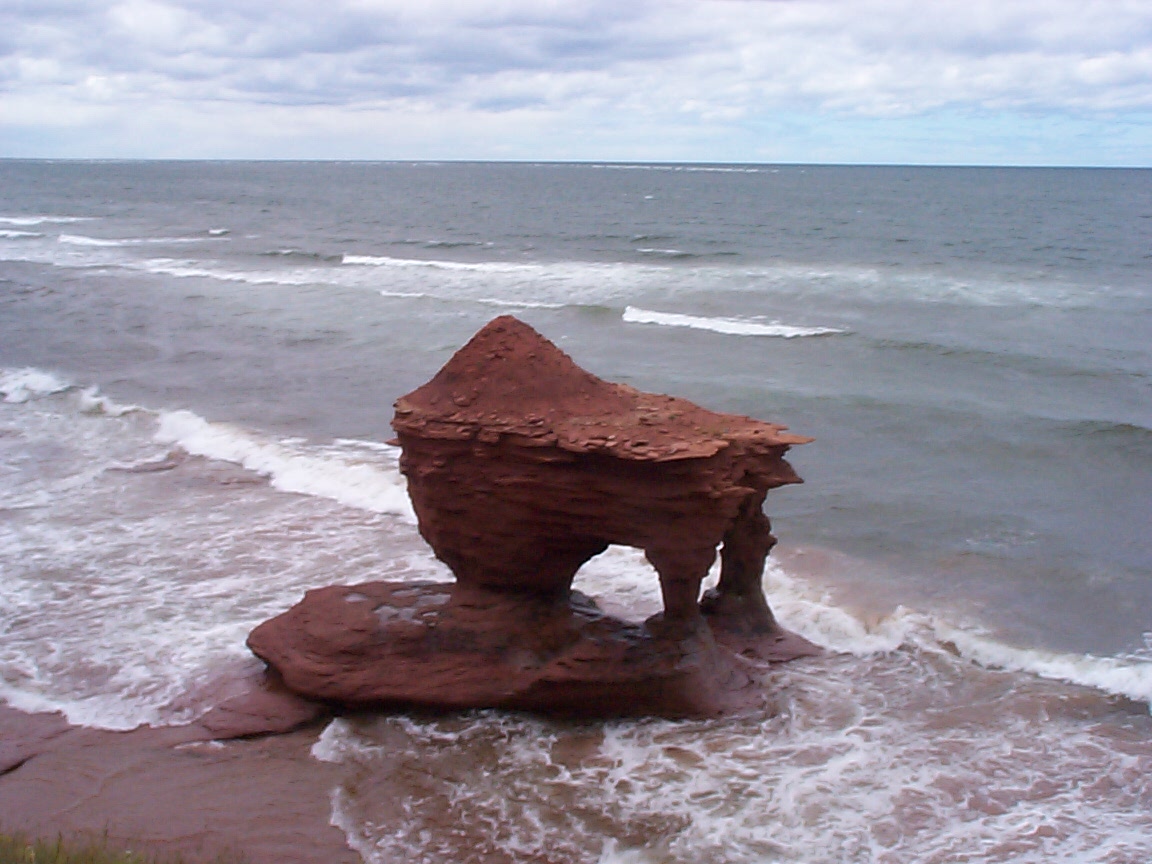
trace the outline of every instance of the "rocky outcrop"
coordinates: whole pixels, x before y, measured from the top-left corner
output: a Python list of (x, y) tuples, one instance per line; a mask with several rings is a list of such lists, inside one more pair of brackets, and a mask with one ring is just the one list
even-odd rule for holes
[[(348, 704), (403, 703), (445, 707), (498, 706), (567, 713), (707, 715), (746, 705), (758, 698), (755, 674), (741, 658), (781, 660), (813, 652), (813, 647), (777, 626), (760, 587), (764, 560), (775, 541), (761, 507), (770, 488), (801, 481), (782, 457), (790, 446), (810, 441), (764, 421), (712, 412), (684, 400), (606, 382), (587, 372), (526, 324), (506, 315), (489, 323), (425, 385), (397, 401), (394, 425), (421, 534), (457, 577), (452, 585), (379, 583), (311, 592), (298, 607), (254, 630), (249, 645), (280, 672), (289, 688), (309, 696)], [(570, 588), (578, 568), (613, 543), (641, 548), (658, 573), (664, 612), (641, 625), (612, 619)], [(700, 585), (720, 548), (720, 582), (700, 601)]]
[(253, 650), (278, 668), (289, 687), (312, 698), (352, 706), (393, 705), (445, 709), (492, 707), (576, 716), (658, 715), (674, 717), (705, 716), (757, 706), (762, 698), (753, 670), (729, 652), (718, 650), (706, 626), (673, 636), (602, 614), (592, 601), (576, 593), (561, 601), (526, 593), (477, 590), (455, 583), (374, 583), (316, 589), (289, 611), (257, 628), (249, 639)]

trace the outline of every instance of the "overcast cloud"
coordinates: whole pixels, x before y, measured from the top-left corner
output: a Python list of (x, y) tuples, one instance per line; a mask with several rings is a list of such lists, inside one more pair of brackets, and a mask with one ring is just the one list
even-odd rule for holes
[(656, 2), (513, 0), (324, 0), (227, 0), (0, 0), (0, 156), (148, 157), (633, 159), (721, 161), (822, 161), (1152, 165), (1152, 4), (1146, 0), (975, 0), (933, 3), (928, 0), (704, 0)]

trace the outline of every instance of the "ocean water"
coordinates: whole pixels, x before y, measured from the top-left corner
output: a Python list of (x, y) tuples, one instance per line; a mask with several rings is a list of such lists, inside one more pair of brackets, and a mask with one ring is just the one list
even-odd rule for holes
[[(104, 163), (0, 161), (0, 697), (18, 708), (62, 710), (75, 722), (107, 728), (188, 721), (209, 708), (206, 684), (256, 665), (242, 644), (249, 629), (321, 584), (452, 577), (420, 540), (389, 439), (393, 399), (424, 382), (491, 316), (516, 313), (601, 377), (781, 423), (816, 439), (789, 455), (806, 484), (770, 493), (766, 508), (781, 541), (764, 576), (769, 599), (782, 622), (829, 649), (826, 655), (763, 671), (775, 705), (767, 715), (698, 722), (567, 723), (488, 711), (443, 718), (388, 714), (334, 720), (314, 747), (315, 758), (341, 763), (345, 779), (332, 793), (333, 818), (366, 861), (555, 862), (1140, 862), (1152, 857), (1152, 170), (399, 163)], [(620, 614), (641, 618), (659, 608), (657, 578), (636, 551), (614, 547), (581, 570), (577, 585)]]

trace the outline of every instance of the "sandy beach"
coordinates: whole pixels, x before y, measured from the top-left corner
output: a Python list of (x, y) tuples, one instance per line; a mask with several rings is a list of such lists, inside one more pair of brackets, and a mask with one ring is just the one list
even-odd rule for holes
[(330, 794), (341, 768), (312, 759), (310, 750), (325, 721), (291, 733), (225, 741), (212, 741), (200, 727), (141, 728), (128, 732), (110, 732), (71, 726), (59, 714), (26, 714), (0, 704), (0, 822), (4, 830), (51, 838), (59, 834), (106, 835), (111, 845), (166, 854), (181, 854), (192, 862), (235, 854), (254, 864), (289, 864), (293, 862), (357, 863), (361, 858), (346, 846), (343, 832), (330, 825)]

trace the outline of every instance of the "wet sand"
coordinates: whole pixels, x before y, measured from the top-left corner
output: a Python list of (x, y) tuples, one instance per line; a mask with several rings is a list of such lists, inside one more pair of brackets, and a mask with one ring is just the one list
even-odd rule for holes
[(0, 703), (0, 829), (50, 838), (80, 834), (106, 835), (112, 845), (167, 854), (179, 853), (192, 861), (209, 860), (221, 853), (239, 855), (252, 864), (316, 863), (359, 864), (360, 857), (346, 846), (343, 832), (330, 825), (330, 790), (337, 784), (339, 768), (313, 759), (309, 751), (327, 720), (285, 734), (215, 742), (199, 727), (140, 728), (126, 733), (71, 727), (59, 714), (25, 714)]

